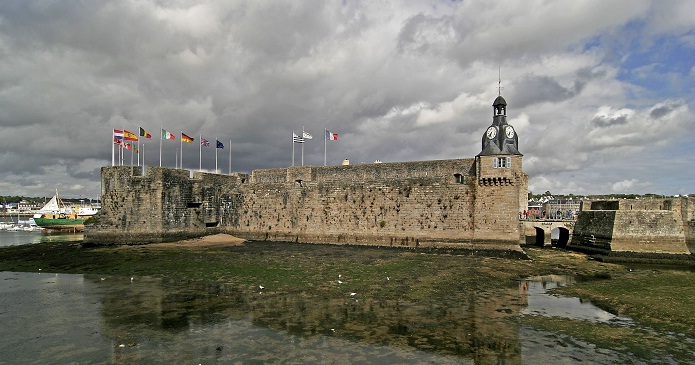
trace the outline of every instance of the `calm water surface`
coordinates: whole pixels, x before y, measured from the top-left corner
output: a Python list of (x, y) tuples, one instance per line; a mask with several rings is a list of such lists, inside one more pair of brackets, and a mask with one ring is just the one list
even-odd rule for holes
[(119, 277), (41, 273), (0, 272), (0, 364), (406, 364), (557, 364), (674, 363), (667, 355), (646, 361), (617, 349), (602, 349), (593, 344), (524, 325), (520, 318), (531, 316), (542, 318), (558, 317), (609, 326), (635, 326), (629, 318), (616, 316), (577, 299), (549, 295), (546, 291), (553, 287), (571, 284), (574, 279), (564, 276), (532, 277), (507, 290), (476, 293), (458, 303), (390, 301), (351, 297), (317, 298), (308, 293), (272, 294), (260, 290), (200, 282), (148, 277)]
[(14, 232), (8, 231), (0, 231), (0, 248), (6, 246), (11, 246), (31, 244), (35, 244), (45, 242), (77, 242), (83, 240), (84, 237), (82, 233), (75, 234), (71, 233), (57, 234), (46, 234), (39, 231), (29, 231), (31, 232), (21, 231)]

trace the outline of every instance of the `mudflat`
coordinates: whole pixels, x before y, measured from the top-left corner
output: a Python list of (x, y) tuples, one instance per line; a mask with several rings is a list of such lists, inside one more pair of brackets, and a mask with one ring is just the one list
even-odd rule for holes
[[(457, 303), (476, 293), (499, 289), (518, 290), (520, 280), (534, 275), (569, 275), (578, 279), (576, 284), (556, 289), (552, 292), (586, 299), (611, 312), (631, 317), (640, 326), (634, 329), (617, 326), (568, 325), (561, 320), (544, 320), (539, 324), (534, 317), (524, 318), (535, 326), (560, 331), (574, 337), (609, 346), (619, 337), (628, 348), (662, 349), (672, 354), (674, 350), (657, 335), (642, 330), (647, 327), (680, 334), (688, 338), (695, 338), (695, 312), (689, 306), (695, 296), (695, 271), (686, 267), (677, 268), (600, 262), (584, 254), (556, 249), (529, 248), (524, 250), (528, 259), (516, 257), (495, 257), (492, 251), (429, 252), (425, 250), (355, 246), (341, 246), (249, 241), (226, 235), (217, 235), (198, 239), (162, 244), (84, 248), (80, 243), (44, 243), (0, 248), (0, 271), (73, 273), (107, 275), (167, 277), (218, 283), (248, 290), (257, 290), (262, 285), (264, 296), (306, 293), (316, 298), (343, 297), (347, 289), (361, 296), (386, 300), (402, 300), (427, 305), (434, 300), (440, 303)], [(690, 353), (695, 350), (686, 346), (679, 351)]]

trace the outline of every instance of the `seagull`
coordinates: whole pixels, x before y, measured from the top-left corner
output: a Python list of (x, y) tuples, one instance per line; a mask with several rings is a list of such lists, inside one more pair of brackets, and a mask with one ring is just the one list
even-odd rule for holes
[(264, 289), (264, 286), (260, 285), (259, 286), (259, 287), (261, 290)]
[(339, 280), (338, 279), (338, 284), (342, 284), (343, 282)]
[(354, 297), (357, 293), (354, 292), (349, 295), (352, 297)]

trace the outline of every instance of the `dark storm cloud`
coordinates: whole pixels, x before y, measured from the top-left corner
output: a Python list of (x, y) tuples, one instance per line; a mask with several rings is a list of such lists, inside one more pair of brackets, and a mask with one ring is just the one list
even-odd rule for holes
[(544, 102), (558, 102), (567, 100), (574, 97), (580, 93), (586, 85), (586, 81), (578, 79), (573, 82), (571, 86), (565, 87), (559, 84), (557, 80), (549, 76), (529, 75), (525, 75), (515, 82), (518, 86), (515, 90), (514, 94), (511, 95), (511, 99), (514, 100), (514, 104), (521, 108), (531, 105)]
[(592, 124), (598, 127), (606, 127), (627, 124), (629, 120), (629, 116), (624, 114), (620, 115), (612, 116), (599, 115), (594, 117), (591, 121)]
[[(521, 144), (532, 171), (542, 175), (545, 166), (556, 166), (544, 157), (553, 138), (558, 138), (556, 115), (571, 115), (577, 139), (593, 126), (623, 125), (622, 117), (610, 111), (590, 122), (600, 105), (622, 110), (630, 86), (616, 79), (614, 65), (605, 63), (600, 43), (605, 38), (620, 39), (622, 26), (632, 20), (661, 10), (646, 3), (586, 1), (571, 5), (547, 2), (427, 1), (204, 1), (8, 1), (0, 3), (0, 165), (5, 175), (23, 178), (0, 181), (0, 188), (44, 194), (62, 186), (78, 195), (80, 189), (99, 191), (99, 167), (111, 164), (111, 129), (148, 130), (154, 139), (140, 141), (148, 165), (158, 165), (160, 127), (178, 135), (181, 130), (197, 140), (184, 148), (184, 167), (197, 169), (199, 156), (204, 169), (214, 170), (215, 148), (198, 150), (199, 134), (211, 141), (218, 137), (227, 147), (218, 151), (219, 168), (226, 172), (231, 146), (233, 171), (291, 165), (291, 131), (300, 132), (302, 126), (316, 138), (303, 145), (306, 164), (323, 165), (323, 128), (341, 136), (327, 145), (328, 163), (338, 164), (345, 157), (357, 162), (392, 161), (469, 157), (479, 152), (481, 132), (491, 123), (491, 103), (497, 95), (497, 71), (501, 68), (510, 118), (517, 118)], [(633, 103), (651, 111), (651, 118), (661, 120), (654, 134), (665, 135), (674, 116), (687, 114), (687, 106), (651, 101)], [(164, 166), (173, 166), (180, 142), (164, 141), (162, 148)], [(580, 141), (562, 150), (569, 156), (587, 144)], [(617, 139), (621, 143), (635, 145), (635, 139)], [(599, 43), (584, 48), (588, 40)], [(296, 163), (301, 155), (296, 145)]]
[[(662, 106), (655, 108), (650, 111), (650, 117), (654, 119), (658, 119), (668, 115), (670, 113), (674, 110), (674, 106), (674, 105), (662, 105)], [(678, 105), (675, 106), (676, 108)]]

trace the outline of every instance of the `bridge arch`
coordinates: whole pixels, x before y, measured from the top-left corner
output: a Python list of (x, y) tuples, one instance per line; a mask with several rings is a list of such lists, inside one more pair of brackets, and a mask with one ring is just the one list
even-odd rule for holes
[(566, 248), (571, 238), (574, 225), (573, 221), (543, 220), (522, 220), (521, 223), (525, 238), (524, 241), (527, 245), (531, 245), (543, 248), (546, 244), (562, 248)]
[(535, 231), (535, 238), (534, 245), (540, 247), (544, 247), (545, 243), (545, 231), (543, 228), (539, 227), (534, 227)]
[(565, 248), (569, 242), (570, 236), (570, 230), (565, 227), (559, 226), (551, 229), (551, 244), (553, 244), (559, 248)]

